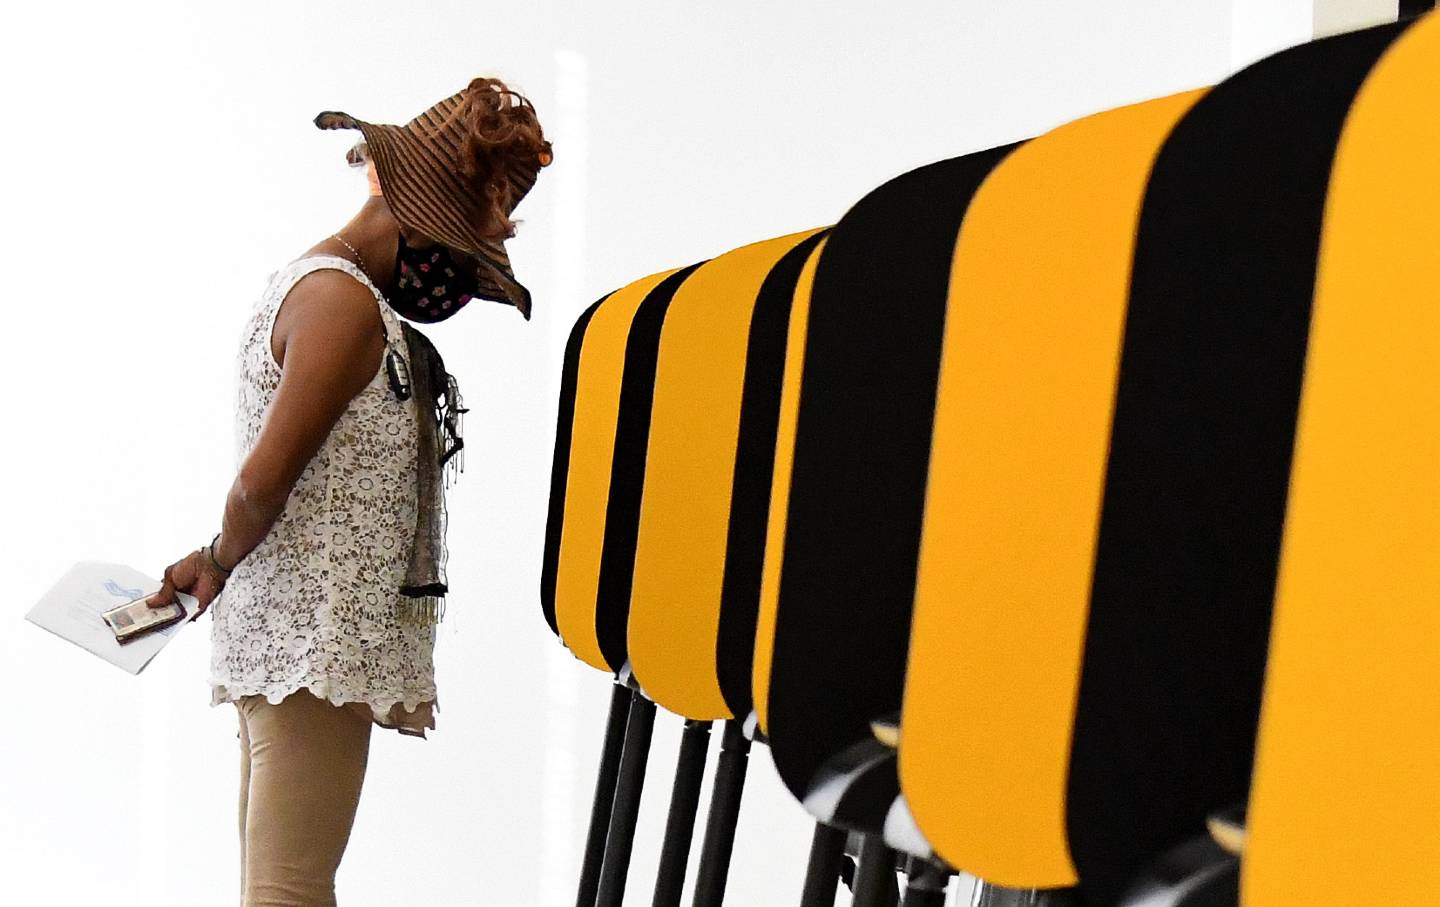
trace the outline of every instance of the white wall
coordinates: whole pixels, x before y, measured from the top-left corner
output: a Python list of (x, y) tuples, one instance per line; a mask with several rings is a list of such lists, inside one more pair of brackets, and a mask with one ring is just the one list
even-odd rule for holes
[[(5, 215), (0, 224), (8, 281), (7, 409), (0, 487), (8, 621), (0, 635), (0, 678), (10, 707), (0, 747), (0, 868), (7, 903), (197, 905), (233, 902), (236, 870), (234, 713), (206, 706), (206, 629), (193, 629), (138, 680), (126, 677), (20, 621), (29, 604), (75, 559), (115, 559), (154, 571), (213, 534), (231, 475), (232, 362), (240, 325), (268, 273), (341, 225), (365, 198), (363, 179), (340, 159), (352, 135), (317, 132), (309, 121), (322, 108), (398, 123), (483, 72), (504, 75), (531, 94), (556, 144), (556, 162), (518, 213), (528, 221), (512, 248), (518, 273), (535, 294), (535, 321), (483, 303), (433, 332), (471, 402), (468, 469), (452, 500), (453, 600), (437, 653), (443, 712), (430, 742), (378, 734), (356, 832), (339, 882), (343, 905), (569, 904), (609, 686), (569, 657), (544, 628), (536, 598), (560, 352), (572, 318), (595, 297), (628, 280), (766, 237), (833, 221), (869, 187), (916, 165), (1024, 137), (1088, 112), (1215, 81), (1235, 64), (1230, 5), (1188, 0), (861, 3), (513, 2), (257, 2), (234, 4), (54, 0), (11, 9), (0, 45)], [(810, 825), (756, 752), (731, 881), (733, 904), (788, 903), (798, 891)], [(679, 720), (661, 715), (632, 878), (632, 903), (648, 903)], [(1281, 33), (1251, 21), (1262, 44)], [(139, 778), (139, 797), (115, 778)]]
[(1318, 37), (1323, 37), (1396, 20), (1399, 6), (1398, 0), (1263, 0), (1233, 0), (1230, 47), (1232, 68), (1237, 69), (1279, 50)]
[(1249, 0), (1234, 0), (1232, 10), (1230, 49), (1232, 68), (1238, 69), (1284, 48), (1309, 40), (1313, 34), (1317, 4), (1334, 4), (1338, 0), (1268, 0), (1264, 2)]

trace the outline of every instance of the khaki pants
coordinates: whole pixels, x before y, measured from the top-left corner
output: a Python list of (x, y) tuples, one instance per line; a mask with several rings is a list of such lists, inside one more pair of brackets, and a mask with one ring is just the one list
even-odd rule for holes
[(239, 808), (242, 907), (334, 907), (335, 876), (351, 832), (367, 763), (372, 724), (348, 708), (337, 707), (303, 690), (272, 706), (263, 696), (247, 696), (238, 700), (242, 762)]

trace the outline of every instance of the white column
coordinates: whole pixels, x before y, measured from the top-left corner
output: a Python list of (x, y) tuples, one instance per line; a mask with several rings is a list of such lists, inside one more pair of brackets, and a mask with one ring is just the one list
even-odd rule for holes
[[(537, 904), (552, 905), (573, 901), (579, 874), (581, 836), (586, 832), (594, 763), (581, 764), (577, 739), (579, 728), (592, 735), (609, 694), (608, 687), (577, 669), (578, 661), (548, 638), (543, 640), (544, 726), (538, 799), (541, 834)], [(585, 274), (590, 80), (587, 58), (581, 51), (561, 46), (554, 52), (555, 80), (554, 108), (545, 121), (547, 134), (560, 150), (565, 165), (544, 178), (553, 182), (551, 274), (548, 295), (535, 315), (547, 332), (545, 350), (554, 352), (543, 367), (548, 390), (542, 397), (551, 407), (558, 396), (561, 359), (572, 323), (587, 303)], [(582, 685), (589, 693), (582, 705)]]
[(1314, 0), (1313, 34), (1316, 38), (1394, 21), (1398, 18), (1398, 0)]

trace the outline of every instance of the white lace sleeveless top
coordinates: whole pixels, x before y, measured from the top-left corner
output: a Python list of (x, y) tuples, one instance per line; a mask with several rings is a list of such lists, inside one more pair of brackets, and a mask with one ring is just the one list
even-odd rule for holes
[[(211, 670), (212, 705), (259, 693), (274, 703), (301, 689), (369, 715), (377, 724), (420, 735), (433, 726), (436, 694), (433, 671), (434, 627), (400, 617), (400, 589), (410, 554), (417, 515), (416, 468), (418, 428), (416, 401), (396, 398), (381, 357), (375, 376), (348, 406), (295, 485), (281, 516), (258, 546), (237, 565), (213, 607)], [(374, 292), (390, 347), (409, 360), (398, 317), (364, 273), (347, 259), (322, 255), (297, 259), (274, 273), (245, 326), (237, 363), (236, 454), (240, 464), (253, 447), (281, 376), (270, 346), (276, 313), (291, 287), (304, 275), (327, 268), (343, 270)]]

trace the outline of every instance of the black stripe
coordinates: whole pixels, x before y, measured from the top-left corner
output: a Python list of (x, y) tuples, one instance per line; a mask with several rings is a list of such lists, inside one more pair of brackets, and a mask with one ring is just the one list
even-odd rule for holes
[(797, 281), (807, 259), (828, 231), (821, 231), (787, 252), (768, 273), (758, 292), (752, 315), (746, 355), (726, 549), (716, 653), (718, 678), (722, 693), (733, 715), (745, 717), (753, 707), (751, 684), (754, 645), (768, 523), (768, 517), (790, 315)]
[(651, 412), (660, 336), (665, 315), (678, 287), (700, 265), (696, 263), (670, 276), (652, 289), (637, 310), (627, 338), (597, 592), (596, 629), (601, 652), (613, 670), (620, 671), (628, 660), (628, 621)]
[(1141, 213), (1114, 420), (1068, 786), (1067, 822), (1072, 851), (1089, 903), (1114, 904), (1146, 862), (1187, 838), (1203, 833), (1206, 814), (1247, 798), (1325, 198), (1336, 142), (1355, 93), (1380, 54), (1404, 28), (1393, 24), (1306, 44), (1261, 61), (1214, 88), (1180, 121), (1157, 158)]
[(810, 308), (769, 696), (768, 727), (774, 761), (787, 787), (801, 797), (823, 762), (869, 734), (868, 721), (900, 709), (947, 295), (955, 241), (968, 204), (983, 180), (1014, 146), (1005, 146), (929, 165), (894, 179), (864, 198), (836, 225), (819, 259)]
[(580, 356), (585, 333), (596, 310), (608, 299), (609, 294), (587, 308), (578, 318), (570, 333), (564, 352), (559, 396), (547, 521), (543, 547), (540, 597), (543, 614), (552, 631), (558, 633), (555, 610), (555, 592), (568, 477)]
[(1399, 0), (1398, 12), (1400, 18), (1408, 18), (1417, 16), (1435, 8), (1435, 0)]

